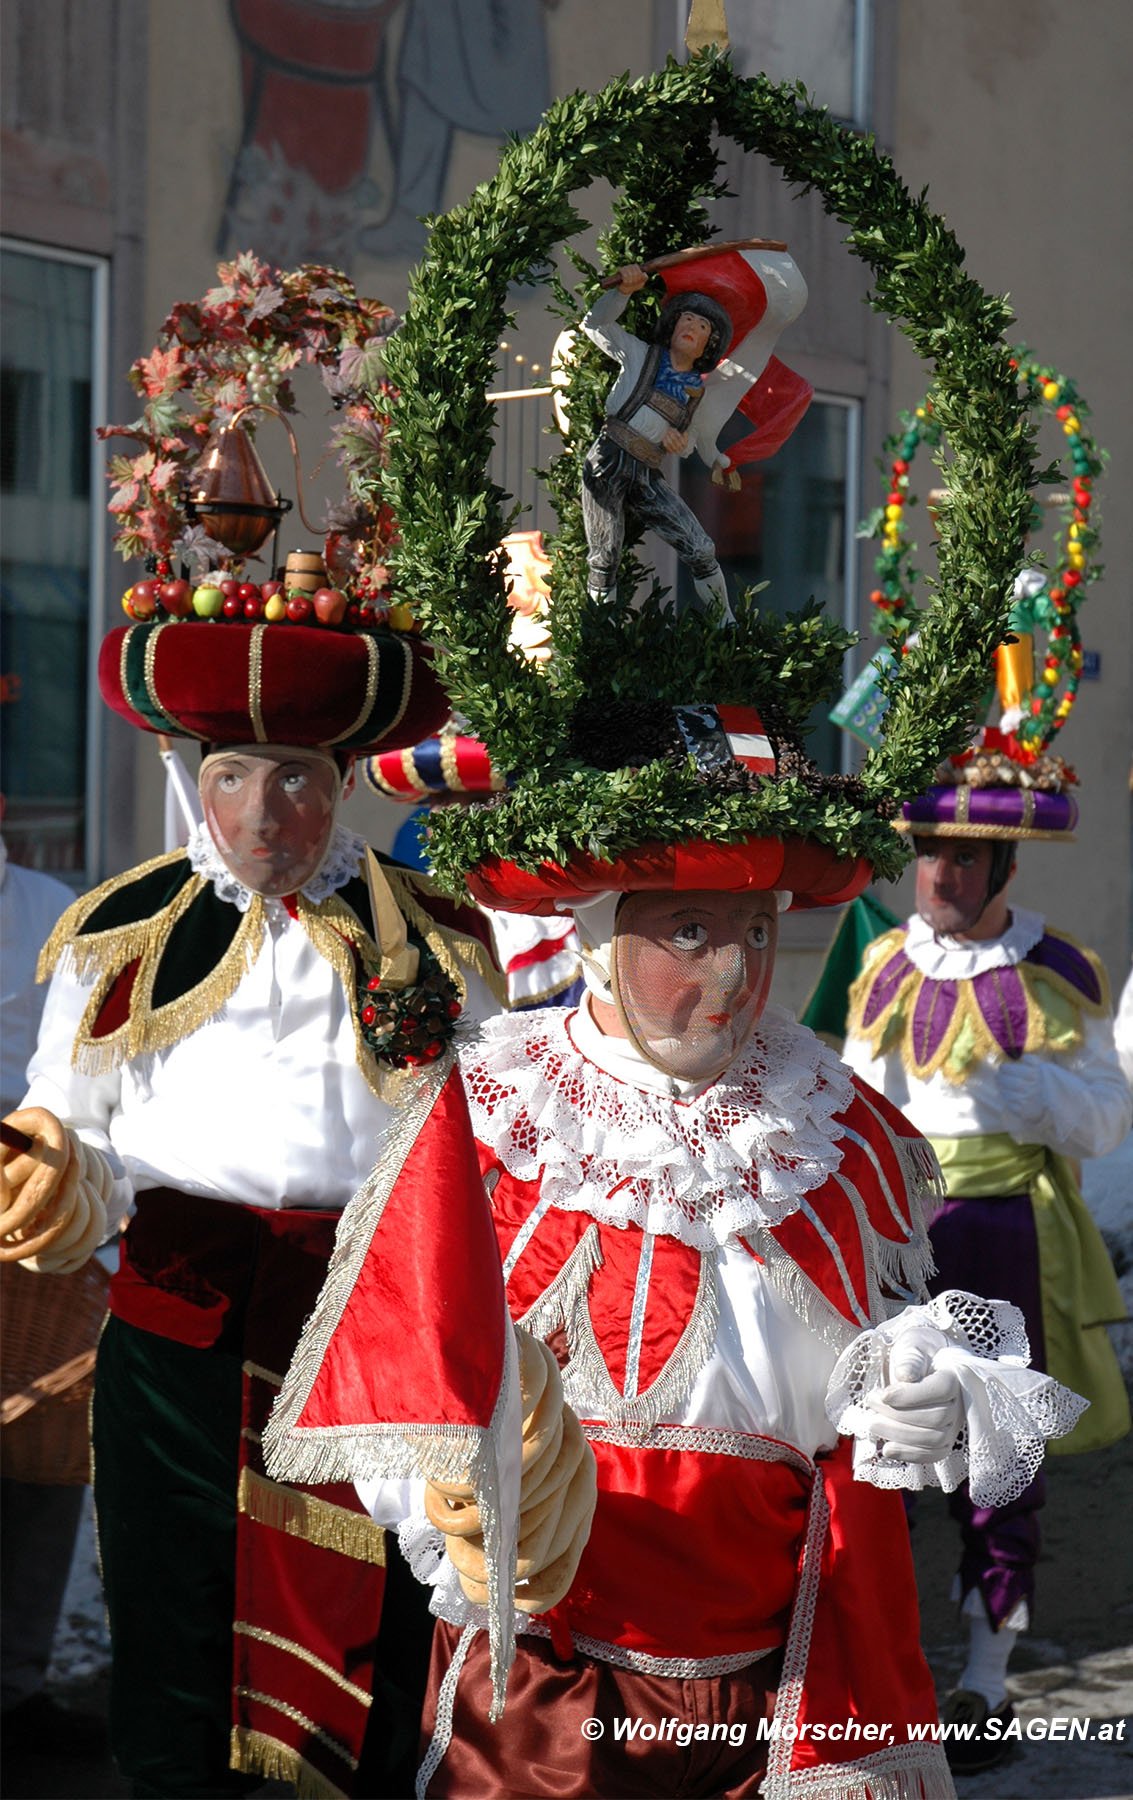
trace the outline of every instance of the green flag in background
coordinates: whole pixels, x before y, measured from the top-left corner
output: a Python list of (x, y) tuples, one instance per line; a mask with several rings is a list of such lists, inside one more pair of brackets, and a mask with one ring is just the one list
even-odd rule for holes
[(856, 899), (847, 907), (828, 950), (816, 984), (800, 1017), (802, 1022), (824, 1038), (840, 1046), (845, 1036), (849, 989), (861, 969), (866, 949), (872, 941), (899, 923), (898, 918), (867, 892)]

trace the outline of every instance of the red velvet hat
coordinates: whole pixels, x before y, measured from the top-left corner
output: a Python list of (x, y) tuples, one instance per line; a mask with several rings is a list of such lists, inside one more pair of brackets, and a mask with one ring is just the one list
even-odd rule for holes
[(545, 862), (532, 872), (502, 859), (488, 859), (469, 872), (466, 884), (474, 897), (484, 904), (506, 910), (547, 915), (580, 904), (606, 891), (791, 890), (793, 909), (840, 904), (856, 898), (874, 877), (871, 864), (864, 857), (840, 857), (816, 841), (794, 837), (782, 838), (748, 837), (730, 844), (700, 840), (642, 845), (609, 862), (579, 853), (564, 864)]
[[(469, 890), (481, 903), (506, 910), (547, 915), (584, 902), (605, 891), (791, 890), (793, 909), (845, 903), (860, 894), (873, 878), (873, 864), (863, 855), (845, 855), (812, 837), (787, 832), (781, 836), (746, 834), (731, 840), (710, 840), (698, 835), (641, 843), (608, 860), (580, 847), (562, 862), (544, 860), (531, 869), (505, 857), (484, 857), (465, 874)], [(706, 795), (713, 788), (744, 787), (756, 781), (775, 782), (796, 772), (800, 754), (771, 733), (758, 709), (745, 705), (702, 705), (667, 710), (675, 736), (672, 752), (693, 760), (703, 777)], [(591, 750), (599, 755), (612, 715), (607, 708), (589, 729)], [(641, 724), (665, 731), (661, 715)]]
[(277, 743), (312, 748), (363, 751), (412, 744), (439, 728), (449, 713), (449, 702), (434, 673), (430, 647), (412, 635), (374, 630), (335, 630), (292, 623), (175, 621), (141, 623), (113, 630), (101, 644), (98, 683), (104, 700), (138, 729), (218, 743)]

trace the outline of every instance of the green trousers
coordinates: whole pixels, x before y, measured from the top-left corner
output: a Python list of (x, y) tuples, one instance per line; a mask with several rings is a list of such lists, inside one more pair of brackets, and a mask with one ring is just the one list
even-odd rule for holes
[(137, 1796), (213, 1797), (247, 1794), (258, 1783), (229, 1770), (237, 1473), (240, 1432), (241, 1366), (237, 1354), (183, 1346), (110, 1317), (99, 1344), (93, 1411), (94, 1483), (100, 1555), (112, 1643), (110, 1730), (114, 1756)]

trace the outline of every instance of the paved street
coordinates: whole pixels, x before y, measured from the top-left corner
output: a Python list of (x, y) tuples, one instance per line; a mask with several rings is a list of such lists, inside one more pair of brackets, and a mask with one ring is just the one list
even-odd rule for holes
[[(1012, 1688), (1020, 1720), (1090, 1717), (1093, 1730), (1104, 1721), (1126, 1719), (1126, 1742), (1027, 1742), (996, 1769), (958, 1783), (961, 1800), (1133, 1800), (1133, 1507), (1133, 1438), (1111, 1449), (1086, 1456), (1048, 1459), (1049, 1489), (1035, 1631), (1021, 1639), (1012, 1667)], [(98, 1712), (105, 1703), (107, 1642), (101, 1608), (92, 1529), (87, 1521), (76, 1556), (51, 1678), (57, 1698), (84, 1711)], [(948, 1597), (957, 1543), (941, 1497), (932, 1493), (921, 1503), (914, 1535), (923, 1613), (923, 1637), (942, 1697), (954, 1685), (962, 1662), (954, 1608)], [(66, 1800), (97, 1800), (129, 1794), (108, 1761), (77, 1764), (49, 1754), (29, 1759), (4, 1759), (3, 1800), (37, 1796)], [(1085, 1169), (1084, 1189), (1109, 1243), (1133, 1306), (1133, 1138), (1120, 1152)], [(1116, 1328), (1114, 1336), (1128, 1377), (1133, 1377), (1133, 1324)], [(287, 1795), (290, 1788), (266, 1784), (259, 1795)]]

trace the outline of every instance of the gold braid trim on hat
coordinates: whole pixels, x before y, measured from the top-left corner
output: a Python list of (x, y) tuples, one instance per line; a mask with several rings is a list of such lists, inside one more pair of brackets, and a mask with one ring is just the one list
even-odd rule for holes
[[(380, 652), (374, 639), (367, 634), (363, 638), (367, 654), (367, 670), (362, 703), (356, 716), (345, 729), (327, 740), (326, 749), (342, 743), (361, 731), (370, 717), (376, 696), (380, 667)], [(396, 718), (387, 729), (391, 730), (400, 720), (408, 704), (412, 663), (406, 652), (406, 669), (401, 698)]]
[(1046, 841), (1071, 843), (1076, 841), (1076, 835), (1073, 831), (982, 823), (973, 824), (950, 821), (939, 822), (911, 821), (902, 819), (894, 822), (894, 828), (902, 834), (917, 837), (946, 837), (968, 839), (1011, 841)]

